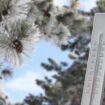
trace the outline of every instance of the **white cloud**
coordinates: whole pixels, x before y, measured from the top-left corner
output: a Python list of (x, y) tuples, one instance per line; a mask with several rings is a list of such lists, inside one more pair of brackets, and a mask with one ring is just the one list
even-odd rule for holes
[(80, 8), (87, 11), (88, 11), (92, 8), (96, 6), (96, 1), (98, 0), (80, 0), (80, 5), (81, 3)]
[[(37, 95), (41, 94), (39, 93), (44, 93), (44, 90), (39, 86), (35, 83), (35, 79), (39, 79), (44, 80), (42, 79), (46, 76), (50, 78), (51, 78), (52, 75), (56, 73), (54, 72), (50, 72), (44, 71), (43, 69), (39, 72), (27, 71), (25, 74), (18, 77), (16, 77), (10, 81), (6, 82), (5, 85), (5, 89), (8, 91), (10, 98), (11, 96), (14, 101), (12, 102), (21, 102), (25, 97), (27, 95), (30, 93)], [(16, 96), (17, 93), (19, 96)]]
[(39, 92), (43, 91), (42, 90), (40, 87), (35, 84), (35, 79), (39, 78), (43, 78), (38, 74), (37, 74), (34, 72), (28, 72), (24, 74), (24, 75), (13, 80), (8, 82), (9, 83), (6, 83), (5, 87), (8, 88), (12, 89), (16, 91), (24, 91), (31, 92), (37, 90)]
[[(92, 8), (96, 6), (96, 1), (98, 0), (80, 0), (80, 8), (84, 10), (88, 11)], [(54, 4), (61, 7), (61, 6), (65, 5), (69, 6), (70, 5), (70, 1), (72, 0), (54, 0)]]
[(70, 5), (70, 0), (54, 0), (54, 4), (61, 7), (61, 6), (66, 5), (70, 6), (68, 5)]
[(40, 88), (42, 87), (40, 87), (35, 83), (35, 79), (41, 79), (41, 80), (46, 76), (50, 78), (51, 78), (52, 75), (56, 73), (54, 72), (52, 72), (50, 73), (46, 71), (38, 72), (37, 73), (35, 72), (29, 71), (27, 72), (23, 75), (19, 77), (17, 77), (14, 79), (10, 81), (9, 81), (5, 84), (5, 88), (8, 89), (12, 89), (12, 91), (16, 91), (29, 92), (30, 93), (31, 92), (35, 92), (36, 91), (37, 93), (41, 93), (44, 91)]

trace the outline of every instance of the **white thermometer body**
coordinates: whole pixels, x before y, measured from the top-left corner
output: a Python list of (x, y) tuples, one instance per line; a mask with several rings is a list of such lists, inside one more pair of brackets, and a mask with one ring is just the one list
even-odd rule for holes
[(85, 79), (83, 93), (81, 103), (81, 105), (102, 105), (103, 93), (105, 92), (103, 91), (104, 89), (105, 72), (105, 14), (103, 13), (97, 13), (95, 16), (94, 20), (92, 36), (91, 41), (91, 47), (90, 51), (89, 56), (87, 67)]

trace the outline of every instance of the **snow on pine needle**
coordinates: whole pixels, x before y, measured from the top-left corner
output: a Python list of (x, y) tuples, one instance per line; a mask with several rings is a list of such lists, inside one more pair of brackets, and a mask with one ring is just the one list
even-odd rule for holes
[(47, 2), (43, 0), (33, 0), (33, 3), (29, 3), (31, 4), (31, 8), (28, 10), (30, 10), (28, 14), (28, 19), (31, 23), (31, 21), (38, 25), (40, 30), (42, 34), (41, 39), (43, 40), (44, 38), (44, 40), (52, 42), (58, 46), (61, 47), (61, 45), (66, 44), (67, 44), (68, 41), (71, 35), (70, 29), (68, 29), (68, 27), (64, 24), (63, 23), (58, 21), (57, 18), (58, 14), (61, 14), (62, 13), (62, 9), (61, 11), (59, 10), (58, 9), (58, 8), (53, 5), (53, 1), (52, 0), (48, 0), (48, 2)]
[[(31, 3), (31, 0), (26, 0), (28, 1), (24, 0), (0, 0), (0, 22), (4, 22), (2, 21), (6, 22), (4, 21), (8, 22), (9, 21), (14, 22), (14, 21), (22, 18), (26, 18), (28, 11), (28, 10), (30, 7), (28, 5), (30, 1)], [(23, 1), (25, 2), (20, 2)]]
[(35, 43), (38, 41), (40, 34), (39, 29), (34, 25), (30, 25), (29, 22), (28, 24), (26, 20), (18, 20), (18, 21), (9, 26), (7, 25), (4, 26), (4, 30), (3, 27), (0, 31), (0, 54), (10, 63), (16, 65), (20, 65), (24, 64), (24, 60), (23, 59), (24, 55), (27, 56), (31, 55), (34, 48)]

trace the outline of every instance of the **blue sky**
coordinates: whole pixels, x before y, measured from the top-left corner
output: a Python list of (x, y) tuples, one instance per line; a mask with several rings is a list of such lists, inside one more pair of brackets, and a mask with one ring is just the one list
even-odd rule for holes
[[(44, 70), (40, 65), (41, 62), (47, 62), (47, 58), (50, 57), (57, 61), (58, 63), (63, 60), (64, 61), (69, 61), (67, 62), (71, 63), (68, 57), (67, 56), (69, 52), (63, 52), (55, 45), (49, 42), (41, 41), (38, 44), (37, 42), (36, 51), (34, 55), (31, 60), (27, 60), (27, 64), (25, 66), (21, 67), (16, 67), (15, 71), (14, 69), (14, 74), (13, 78), (9, 79), (5, 84), (5, 88), (8, 93), (12, 99), (13, 100), (16, 102), (21, 101), (23, 100), (25, 96), (26, 96), (30, 93), (36, 94), (36, 95), (40, 93), (41, 92), (43, 92), (43, 90), (35, 84), (35, 79), (40, 78), (38, 79), (43, 79), (45, 75), (46, 76), (51, 77), (52, 74), (54, 74), (54, 72), (49, 73)], [(80, 8), (85, 10), (87, 11), (94, 6), (95, 6), (95, 1), (97, 0), (80, 0), (81, 2)], [(70, 4), (70, 0), (55, 0), (54, 4), (60, 6), (64, 5), (68, 5)]]
[(21, 67), (16, 67), (15, 71), (14, 69), (14, 74), (13, 78), (9, 79), (6, 83), (5, 87), (8, 92), (10, 95), (12, 99), (12, 100), (19, 101), (23, 100), (23, 98), (27, 95), (29, 94), (27, 93), (40, 94), (38, 93), (43, 92), (42, 89), (35, 84), (35, 79), (40, 78), (38, 79), (43, 79), (45, 76), (52, 77), (50, 76), (54, 74), (54, 72), (49, 73), (46, 71), (40, 66), (41, 62), (48, 62), (47, 59), (49, 57), (53, 58), (55, 60), (59, 63), (61, 61), (68, 61), (70, 64), (70, 61), (67, 55), (68, 55), (69, 52), (68, 51), (64, 52), (62, 52), (60, 48), (59, 48), (55, 45), (51, 43), (43, 41), (41, 41), (37, 44), (36, 49), (36, 51), (34, 55), (31, 60), (27, 60), (27, 64), (25, 66)]

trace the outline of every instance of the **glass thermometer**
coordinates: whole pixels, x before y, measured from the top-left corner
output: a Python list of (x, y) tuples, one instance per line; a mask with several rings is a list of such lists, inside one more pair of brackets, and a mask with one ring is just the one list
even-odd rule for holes
[(81, 103), (81, 105), (102, 105), (103, 95), (104, 91), (105, 69), (105, 14), (103, 13), (98, 13), (95, 15), (93, 27), (93, 31), (91, 41), (91, 47), (89, 55), (89, 57), (88, 61), (86, 74), (85, 79), (83, 93)]

